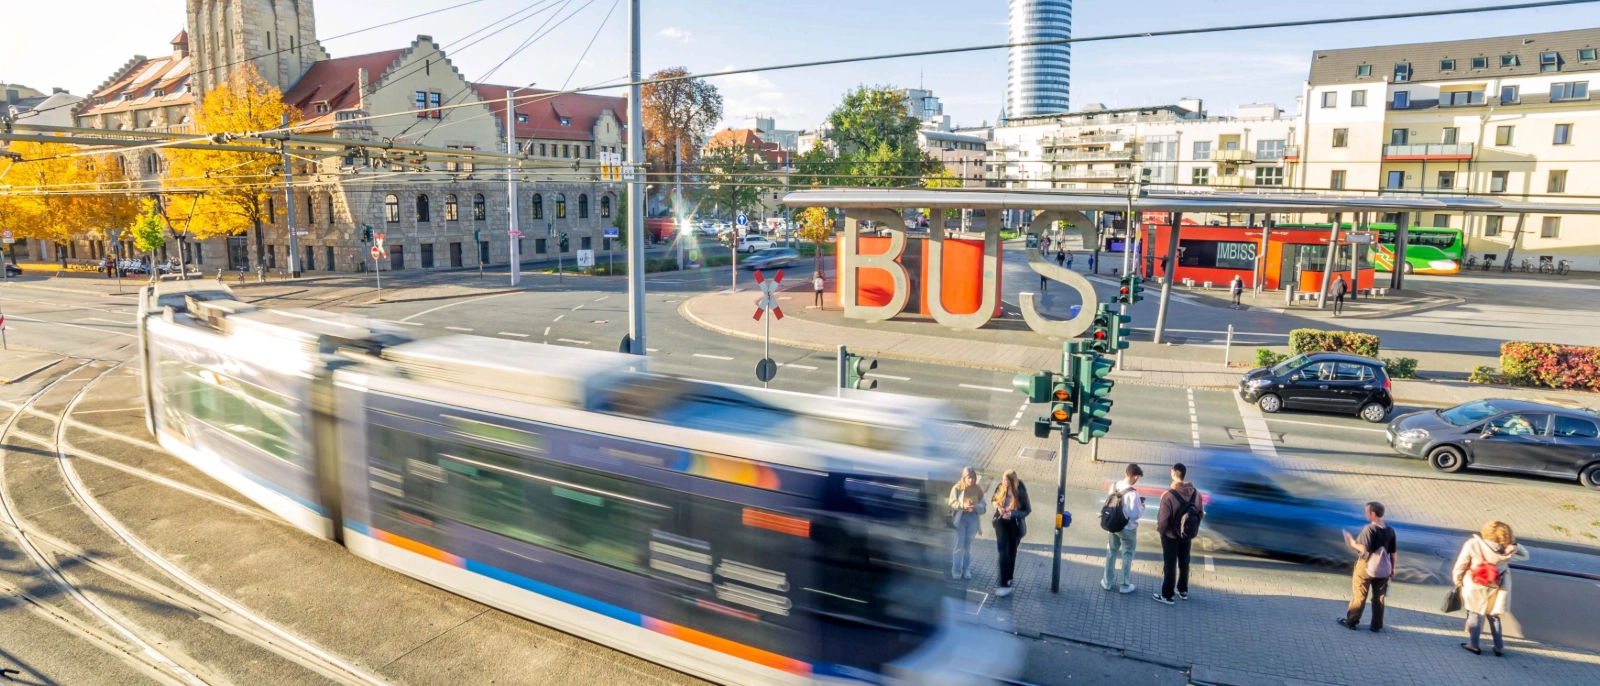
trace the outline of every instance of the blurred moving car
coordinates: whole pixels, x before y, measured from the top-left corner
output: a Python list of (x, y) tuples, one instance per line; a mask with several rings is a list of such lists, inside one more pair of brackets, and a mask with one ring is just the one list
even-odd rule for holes
[(8, 276), (20, 276), (23, 270), (19, 266), (9, 263), (5, 263), (5, 269)]
[(757, 235), (747, 235), (739, 238), (737, 250), (740, 252), (748, 252), (753, 253), (759, 250), (769, 249), (773, 247), (773, 242), (765, 237)]
[(1445, 472), (1458, 472), (1466, 468), (1529, 473), (1576, 480), (1588, 487), (1600, 490), (1600, 413), (1523, 400), (1493, 399), (1474, 401), (1443, 410), (1428, 410), (1397, 416), (1387, 427), (1386, 436), (1390, 447), (1404, 456), (1427, 460), (1434, 469)]
[(1355, 355), (1336, 353), (1314, 353), (1296, 355), (1270, 368), (1259, 368), (1245, 374), (1240, 383), (1239, 392), (1242, 399), (1258, 405), (1263, 412), (1274, 413), (1284, 409), (1299, 409), (1356, 415), (1369, 422), (1377, 423), (1385, 419), (1393, 406), (1390, 390), (1391, 384), (1382, 361)]
[(748, 270), (792, 268), (799, 260), (799, 254), (797, 250), (786, 248), (769, 248), (760, 251), (740, 261), (739, 268)]

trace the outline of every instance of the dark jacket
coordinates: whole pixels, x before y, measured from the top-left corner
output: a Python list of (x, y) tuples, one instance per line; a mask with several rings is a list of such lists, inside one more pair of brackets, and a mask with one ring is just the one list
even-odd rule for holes
[(1337, 279), (1333, 287), (1334, 296), (1339, 297), (1344, 296), (1348, 291), (1345, 281), (1342, 279)]
[[(1017, 492), (1015, 498), (1017, 505), (1012, 514), (1012, 519), (1016, 520), (1020, 520), (1024, 519), (1031, 514), (1031, 504), (1025, 484), (1019, 480)], [(995, 505), (993, 518), (997, 520), (1000, 519), (999, 510), (999, 505), (997, 502)], [(1000, 487), (997, 484), (996, 489)]]
[(1184, 482), (1179, 485), (1166, 491), (1161, 498), (1157, 522), (1157, 531), (1164, 538), (1181, 538), (1180, 523), (1180, 509), (1192, 499), (1195, 506), (1203, 518), (1204, 514), (1204, 503), (1194, 486), (1188, 482)]

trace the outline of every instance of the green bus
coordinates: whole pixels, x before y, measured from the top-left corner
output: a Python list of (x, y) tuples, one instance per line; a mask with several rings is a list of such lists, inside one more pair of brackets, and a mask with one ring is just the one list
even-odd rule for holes
[[(1406, 254), (1406, 263), (1403, 267), (1404, 273), (1433, 274), (1454, 274), (1459, 273), (1463, 254), (1463, 233), (1461, 229), (1425, 227), (1409, 227)], [(1368, 225), (1368, 230), (1377, 234), (1376, 250), (1368, 256), (1376, 270), (1386, 272), (1394, 270), (1394, 251), (1397, 228), (1395, 224), (1374, 223)], [(1317, 224), (1279, 224), (1283, 228), (1318, 229), (1328, 230), (1333, 226), (1327, 223)], [(1343, 223), (1341, 229), (1352, 229), (1351, 223)]]

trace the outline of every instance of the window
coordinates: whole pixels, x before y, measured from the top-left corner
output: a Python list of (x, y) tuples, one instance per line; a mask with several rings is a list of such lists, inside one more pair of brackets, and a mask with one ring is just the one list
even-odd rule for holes
[(589, 217), (589, 197), (585, 194), (580, 194), (578, 202), (578, 215), (579, 219), (585, 219)]
[(1506, 192), (1508, 183), (1509, 171), (1491, 171), (1490, 190), (1491, 193), (1502, 193)]
[(441, 102), (441, 94), (437, 92), (433, 92), (429, 94), (429, 101), (431, 110), (431, 117), (434, 119), (439, 119), (442, 117)]
[(1409, 81), (1411, 74), (1411, 67), (1410, 63), (1397, 63), (1394, 68), (1393, 82), (1397, 83), (1401, 83)]
[(306, 470), (313, 467), (295, 446), (305, 438), (303, 423), (294, 400), (263, 387), (218, 374), (193, 364), (165, 357), (160, 364), (161, 387), (168, 407), (279, 460)]
[(1437, 179), (1437, 188), (1444, 190), (1449, 190), (1454, 188), (1455, 171), (1439, 171)]
[(1363, 89), (1361, 90), (1356, 90), (1351, 92), (1351, 107), (1363, 107), (1367, 106), (1367, 91)]
[(434, 267), (433, 244), (423, 244), (420, 246), (420, 266), (425, 269), (430, 269)]
[(427, 107), (427, 98), (428, 94), (424, 91), (416, 91), (414, 94), (414, 103), (418, 118), (428, 118)]
[(1545, 52), (1540, 54), (1540, 72), (1554, 72), (1559, 71), (1560, 61), (1558, 52)]
[(1484, 100), (1484, 93), (1481, 91), (1457, 91), (1453, 92), (1441, 92), (1439, 101), (1442, 106), (1453, 106), (1474, 105), (1483, 104)]
[(423, 194), (418, 194), (416, 201), (416, 221), (421, 222), (430, 222), (430, 208), (428, 195)]
[(565, 219), (567, 216), (567, 207), (565, 195), (559, 193), (555, 196), (556, 212), (556, 218), (560, 218)]
[(571, 121), (570, 117), (560, 117), (559, 124), (564, 127), (568, 127), (571, 125)]
[(1549, 238), (1554, 239), (1560, 237), (1560, 217), (1544, 217), (1542, 221), (1540, 236), (1542, 238)]
[(1520, 101), (1520, 86), (1510, 85), (1512, 86), (1502, 86), (1500, 92), (1500, 97), (1499, 99), (1501, 104), (1514, 104)]
[(1390, 145), (1404, 145), (1408, 144), (1408, 139), (1409, 133), (1408, 129), (1403, 128), (1391, 129), (1391, 138)]
[(387, 223), (395, 223), (399, 222), (399, 217), (398, 200), (395, 195), (391, 194), (385, 197), (385, 218)]
[(1330, 177), (1329, 188), (1332, 190), (1344, 190), (1346, 186), (1346, 170), (1331, 170)]
[(473, 217), (475, 221), (482, 221), (486, 220), (486, 202), (483, 194), (475, 194), (473, 201)]
[(451, 222), (458, 221), (458, 203), (456, 194), (447, 194), (445, 197), (445, 204), (444, 208), (445, 216), (445, 220)]
[(1357, 77), (1366, 77), (1371, 75), (1371, 65), (1359, 65), (1357, 68)]
[(1446, 127), (1442, 129), (1441, 143), (1447, 145), (1454, 145), (1458, 143), (1459, 131), (1459, 127)]
[(1560, 415), (1556, 415), (1553, 434), (1558, 437), (1587, 438), (1595, 438), (1600, 437), (1600, 432), (1593, 421)]
[(1396, 91), (1393, 95), (1393, 107), (1396, 109), (1404, 109), (1409, 107), (1409, 91)]
[(1371, 381), (1375, 379), (1375, 374), (1370, 367), (1359, 363), (1339, 362), (1336, 364), (1334, 380), (1338, 381), (1355, 382)]
[(1257, 166), (1255, 169), (1255, 184), (1258, 186), (1282, 186), (1284, 182), (1284, 170), (1282, 167), (1270, 166)]
[(1472, 69), (1484, 69), (1488, 67), (1488, 57), (1474, 57), (1471, 61)]
[(1519, 58), (1515, 55), (1502, 55), (1499, 59), (1499, 63), (1501, 67), (1514, 67), (1520, 64)]
[(541, 238), (537, 238), (535, 241), (535, 250), (536, 254), (543, 254), (547, 253), (547, 239)]
[(602, 196), (600, 199), (600, 209), (602, 218), (609, 218), (612, 216), (611, 209), (611, 198), (608, 196)]
[(1197, 186), (1205, 186), (1210, 184), (1210, 169), (1201, 167), (1192, 169), (1191, 180), (1191, 184)]
[(1578, 51), (1578, 54), (1580, 61), (1592, 61), (1596, 59), (1596, 48), (1583, 48)]
[(1547, 187), (1547, 193), (1557, 194), (1566, 192), (1567, 170), (1552, 170), (1548, 172)]
[(541, 143), (539, 146), (539, 156), (548, 156), (547, 148), (547, 144)]
[(1256, 264), (1256, 257), (1259, 243), (1251, 241), (1225, 241), (1184, 239), (1180, 241), (1180, 265), (1205, 268), (1242, 269), (1253, 269)]
[(1332, 134), (1332, 147), (1337, 148), (1343, 148), (1348, 147), (1348, 128), (1335, 128)]
[(1433, 214), (1433, 221), (1432, 226), (1435, 228), (1450, 228), (1450, 215), (1441, 213)]
[(1567, 145), (1571, 143), (1571, 136), (1572, 124), (1557, 124), (1554, 126), (1553, 139), (1553, 145)]
[(571, 153), (570, 148), (573, 147), (568, 144), (562, 144), (562, 158), (571, 158)]
[(1256, 158), (1265, 160), (1276, 159), (1280, 159), (1284, 156), (1285, 144), (1284, 140), (1279, 139), (1277, 140), (1257, 140)]
[(1550, 101), (1583, 100), (1588, 98), (1587, 88), (1588, 82), (1560, 82), (1551, 84)]
[(315, 224), (314, 194), (308, 194), (306, 198), (306, 214), (305, 223), (309, 225), (311, 224)]
[(592, 237), (585, 236), (580, 238), (580, 250), (592, 250)]
[(1195, 160), (1206, 160), (1211, 159), (1212, 141), (1195, 141), (1193, 145)]
[(1500, 235), (1502, 225), (1504, 217), (1500, 215), (1489, 215), (1485, 217), (1484, 234), (1485, 237), (1494, 237)]
[(1514, 126), (1498, 126), (1496, 130), (1496, 146), (1509, 146), (1513, 145), (1514, 137)]
[[(266, 215), (269, 222), (275, 223), (277, 215), (275, 205), (275, 197), (269, 196), (266, 203)], [(118, 160), (119, 164), (123, 161), (119, 156)]]
[(544, 218), (544, 206), (542, 196), (542, 194), (534, 194), (532, 197), (532, 219), (540, 219)]
[(1550, 415), (1544, 414), (1509, 414), (1496, 419), (1489, 422), (1488, 427), (1496, 433), (1515, 436), (1544, 435)]
[(1337, 105), (1337, 99), (1338, 93), (1335, 91), (1326, 91), (1321, 94), (1321, 106), (1324, 108), (1335, 108)]
[(1452, 59), (1445, 59), (1440, 61), (1440, 65), (1439, 67), (1440, 71), (1454, 71), (1456, 68), (1456, 60)]
[(1401, 189), (1404, 185), (1404, 171), (1392, 170), (1387, 173), (1387, 183), (1386, 188), (1391, 189)]
[(326, 216), (330, 226), (334, 220), (334, 200), (333, 193), (329, 193), (326, 197), (327, 198), (326, 209)]
[(529, 120), (527, 114), (517, 113), (515, 116), (516, 123), (521, 124), (527, 124)]

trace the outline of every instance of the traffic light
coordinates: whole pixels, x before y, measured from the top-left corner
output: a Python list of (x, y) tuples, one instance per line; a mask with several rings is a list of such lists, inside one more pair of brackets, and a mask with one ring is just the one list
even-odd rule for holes
[(1086, 346), (1086, 350), (1104, 353), (1111, 351), (1111, 333), (1113, 313), (1109, 310), (1109, 305), (1102, 304), (1095, 314), (1088, 335), (1089, 339)]
[(1129, 347), (1129, 343), (1126, 339), (1132, 330), (1126, 325), (1131, 322), (1131, 316), (1120, 314), (1112, 310), (1111, 304), (1101, 304), (1100, 309), (1106, 316), (1106, 344), (1104, 352), (1114, 354)]
[(1047, 371), (1041, 371), (1034, 374), (1016, 374), (1013, 380), (1013, 387), (1020, 392), (1024, 393), (1030, 403), (1042, 403), (1050, 400), (1052, 381), (1056, 375)]
[(1151, 183), (1152, 173), (1151, 169), (1147, 168), (1141, 168), (1139, 182), (1139, 197), (1149, 197), (1148, 187)]
[[(1054, 379), (1049, 400), (1050, 404), (1050, 411), (1047, 420), (1044, 435), (1048, 435), (1048, 429), (1053, 428), (1063, 431), (1069, 431), (1071, 416), (1074, 411), (1075, 385), (1071, 377), (1064, 375)], [(1036, 435), (1040, 434), (1038, 423), (1036, 423)]]
[(876, 388), (876, 381), (865, 378), (866, 373), (877, 368), (877, 360), (870, 360), (861, 356), (847, 353), (844, 360), (845, 373), (844, 388), (859, 390), (871, 390)]
[(1108, 396), (1116, 382), (1104, 378), (1112, 371), (1114, 364), (1112, 360), (1093, 352), (1085, 352), (1072, 357), (1073, 374), (1080, 418), (1078, 430), (1074, 437), (1080, 443), (1086, 444), (1093, 438), (1104, 436), (1111, 426), (1111, 420), (1105, 418), (1110, 412), (1113, 402)]
[(362, 242), (365, 243), (371, 243), (373, 239), (373, 228), (369, 225), (363, 225)]
[(1142, 294), (1143, 288), (1142, 283), (1143, 279), (1133, 274), (1127, 274), (1122, 277), (1117, 302), (1130, 305), (1143, 300)]

